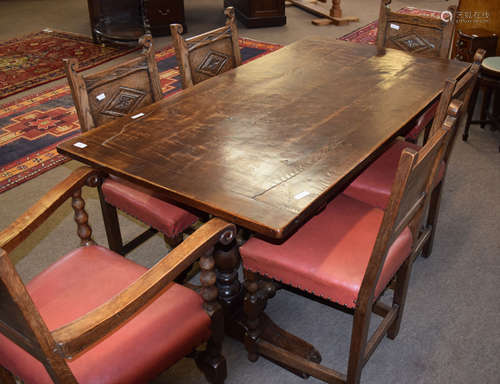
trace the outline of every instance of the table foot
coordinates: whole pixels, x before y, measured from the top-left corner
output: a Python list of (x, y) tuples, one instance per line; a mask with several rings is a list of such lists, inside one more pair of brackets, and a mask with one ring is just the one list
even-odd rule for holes
[[(260, 320), (263, 331), (260, 337), (264, 340), (301, 357), (316, 363), (320, 363), (322, 358), (320, 354), (313, 345), (279, 327), (278, 325), (271, 320), (267, 314), (262, 313)], [(226, 317), (226, 334), (242, 342), (244, 341), (244, 337), (247, 330), (243, 311), (239, 311), (232, 317), (229, 313)], [(298, 376), (305, 379), (309, 377), (309, 375), (294, 368), (268, 358), (270, 360)]]

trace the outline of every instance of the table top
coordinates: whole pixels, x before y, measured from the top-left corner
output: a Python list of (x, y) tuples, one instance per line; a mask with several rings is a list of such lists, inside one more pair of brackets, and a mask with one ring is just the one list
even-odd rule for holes
[[(152, 188), (172, 200), (228, 220), (269, 238), (283, 239), (310, 217), (329, 199), (337, 194), (362, 169), (429, 104), (438, 97), (447, 78), (457, 78), (467, 70), (469, 63), (413, 56), (398, 50), (387, 49), (385, 54), (377, 55), (376, 47), (330, 39), (310, 37), (294, 43), (279, 50), (142, 109), (140, 118), (124, 117), (60, 144), (57, 151), (75, 159)], [(74, 146), (78, 142), (85, 144), (84, 148)]]

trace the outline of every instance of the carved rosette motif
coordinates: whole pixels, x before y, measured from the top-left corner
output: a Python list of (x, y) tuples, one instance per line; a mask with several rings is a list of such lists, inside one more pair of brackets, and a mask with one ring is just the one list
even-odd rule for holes
[(110, 100), (100, 112), (100, 113), (117, 117), (120, 117), (132, 113), (146, 95), (144, 91), (139, 90), (125, 87), (120, 87)]
[(210, 76), (215, 76), (219, 74), (229, 59), (229, 56), (223, 53), (210, 50), (196, 70), (200, 73)]

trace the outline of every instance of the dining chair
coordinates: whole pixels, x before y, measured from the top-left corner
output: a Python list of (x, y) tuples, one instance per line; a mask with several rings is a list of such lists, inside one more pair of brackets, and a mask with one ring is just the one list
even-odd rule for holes
[[(448, 58), (454, 34), (454, 21), (456, 10), (454, 6), (449, 7), (447, 13), (442, 13), (448, 17), (439, 19), (434, 17), (402, 14), (403, 13), (393, 12), (389, 6), (392, 0), (381, 0), (376, 44), (380, 52), (384, 52), (386, 47), (398, 49), (413, 54), (435, 57)], [(421, 133), (428, 129), (433, 119), (437, 109), (437, 101), (429, 106), (419, 118), (413, 127), (405, 137), (407, 141), (417, 143)]]
[[(162, 99), (162, 92), (150, 34), (141, 38), (143, 50), (140, 56), (102, 71), (87, 75), (77, 74), (78, 62), (74, 59), (64, 60), (65, 69), (81, 127), (82, 132), (86, 132), (112, 120), (132, 114), (139, 109)], [(110, 174), (98, 188), (99, 192), (109, 246), (114, 251), (121, 254), (127, 253), (159, 231), (164, 234), (165, 240), (173, 248), (182, 241), (184, 231), (188, 230), (199, 219), (196, 215), (166, 201), (150, 189), (135, 184)], [(123, 242), (116, 208), (136, 218), (151, 227), (125, 245)]]
[[(361, 370), (385, 335), (392, 339), (397, 336), (402, 318), (412, 264), (422, 245), (418, 229), (428, 203), (432, 182), (445, 151), (456, 118), (450, 115), (442, 126), (419, 151), (408, 148), (402, 152), (388, 207), (385, 211), (342, 194), (333, 199), (321, 212), (307, 222), (282, 244), (275, 244), (253, 237), (240, 248), (246, 279), (247, 294), (245, 298), (244, 309), (248, 319), (245, 341), (249, 359), (254, 362), (260, 354), (329, 383), (360, 383)], [(261, 281), (269, 280), (304, 296), (354, 315), (347, 375), (293, 354), (260, 338), (261, 332), (260, 317), (268, 298), (274, 295), (275, 291)], [(384, 304), (378, 300), (387, 286), (395, 277), (395, 287), (392, 306)], [(368, 331), (372, 312), (384, 318), (368, 341)]]
[[(0, 233), (0, 362), (0, 376), (2, 383), (15, 384), (17, 377), (27, 383), (47, 384), (52, 383), (145, 383), (157, 376), (186, 355), (191, 354), (210, 383), (223, 383), (226, 376), (226, 364), (220, 350), (224, 332), (223, 317), (218, 303), (212, 249), (219, 243), (224, 244), (236, 234), (234, 226), (219, 219), (209, 221), (149, 270), (94, 242), (82, 194), (83, 186), (94, 187), (99, 184), (100, 173), (87, 167), (80, 167), (45, 195), (23, 215)], [(24, 284), (7, 254), (18, 246), (58, 208), (70, 198), (74, 212), (80, 245), (43, 271), (28, 283)], [(172, 281), (196, 259), (200, 259), (202, 288), (201, 295)], [(205, 342), (205, 351), (192, 352)]]
[(171, 33), (182, 79), (182, 85), (184, 89), (191, 87), (207, 79), (239, 66), (241, 63), (241, 59), (238, 36), (238, 32), (235, 19), (235, 11), (233, 7), (227, 7), (224, 12), (226, 16), (226, 22), (225, 26), (221, 27), (193, 37), (185, 39), (181, 36), (183, 29), (182, 25), (178, 24), (170, 24)]
[[(463, 104), (460, 115), (457, 116), (458, 121), (451, 133), (450, 141), (435, 181), (424, 231), (430, 233), (422, 254), (425, 258), (431, 255), (437, 224), (443, 184), (448, 162), (455, 142), (456, 129), (460, 124), (471, 99), (471, 95), (476, 83), (480, 64), (484, 56), (485, 50), (478, 50), (475, 56), (475, 61), (468, 71), (458, 82), (449, 80), (445, 82), (445, 86), (436, 110), (436, 114), (428, 134), (431, 137), (443, 123), (452, 98), (462, 99)], [(394, 142), (386, 151), (367, 168), (342, 192), (351, 197), (383, 209), (388, 205), (392, 184), (395, 178), (400, 154), (405, 148), (420, 149), (420, 145), (399, 139)]]
[(379, 50), (383, 51), (386, 47), (399, 49), (409, 53), (433, 57), (449, 58), (451, 44), (453, 39), (455, 20), (456, 7), (452, 6), (446, 11), (441, 14), (441, 18), (437, 18), (426, 16), (404, 14), (392, 11), (389, 6), (392, 0), (381, 0), (376, 43)]

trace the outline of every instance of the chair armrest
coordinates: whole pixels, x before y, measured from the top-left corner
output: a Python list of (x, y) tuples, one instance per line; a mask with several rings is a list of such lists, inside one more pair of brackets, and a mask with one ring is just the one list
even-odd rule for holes
[(0, 234), (0, 247), (9, 252), (15, 248), (55, 211), (60, 205), (70, 197), (75, 190), (79, 189), (86, 184), (90, 177), (98, 175), (98, 171), (88, 167), (82, 166), (74, 171), (64, 180), (54, 187), (47, 193), (34, 205), (5, 229)]
[(90, 312), (68, 324), (53, 331), (52, 335), (59, 349), (59, 353), (68, 358), (80, 352), (112, 331), (131, 317), (140, 309), (151, 301), (151, 299), (170, 283), (185, 269), (200, 257), (212, 251), (217, 242), (228, 243), (235, 238), (235, 226), (215, 217), (201, 227), (127, 288), (123, 290), (108, 301)]

